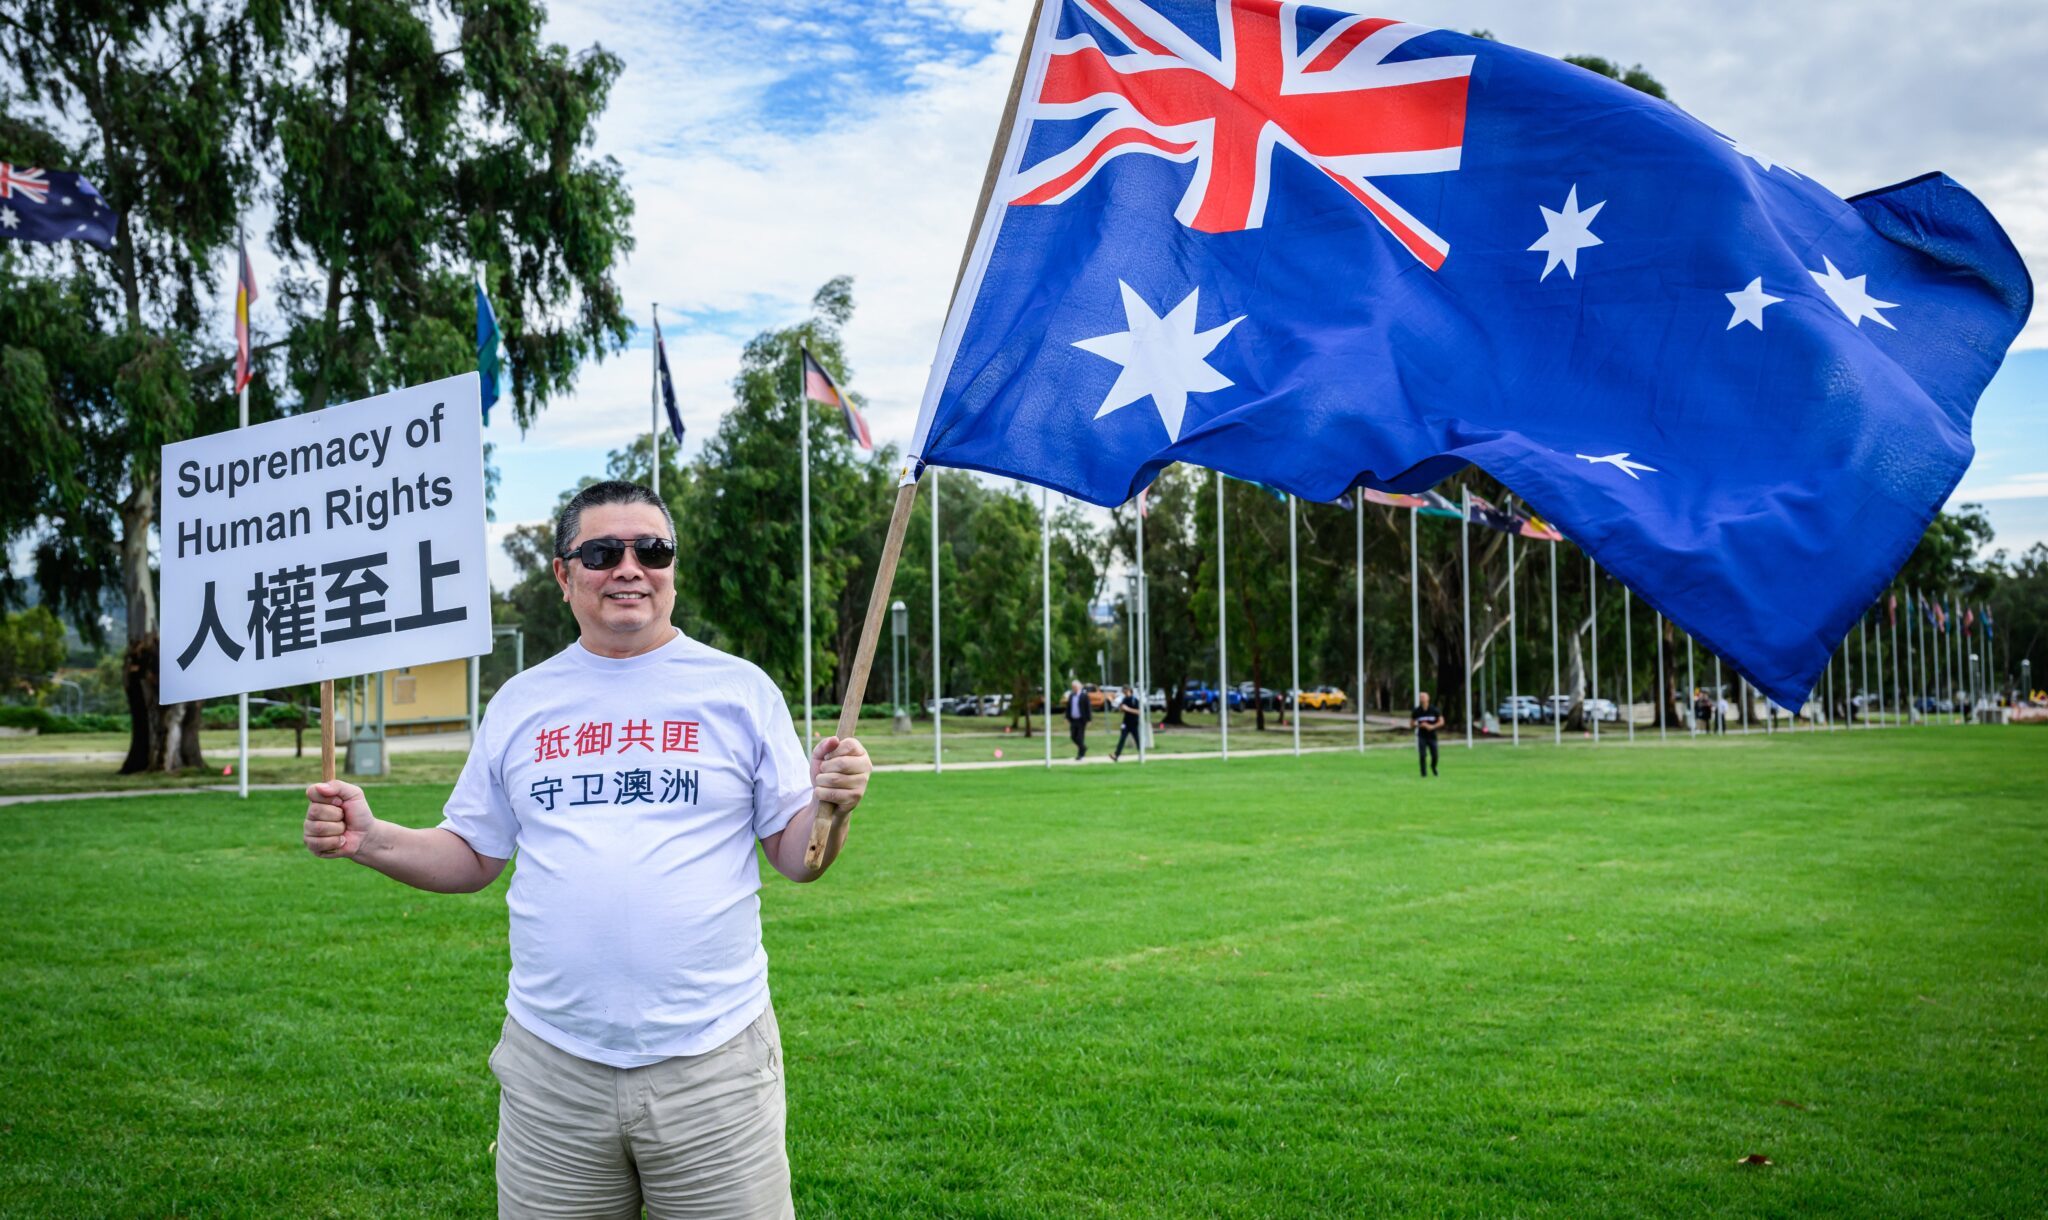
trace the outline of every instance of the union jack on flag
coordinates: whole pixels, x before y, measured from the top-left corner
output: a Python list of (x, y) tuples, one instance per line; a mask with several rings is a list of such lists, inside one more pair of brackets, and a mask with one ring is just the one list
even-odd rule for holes
[(1091, 185), (1101, 167), (1120, 155), (1135, 154), (1194, 164), (1196, 171), (1173, 215), (1183, 224), (1208, 234), (1241, 231), (1264, 224), (1274, 159), (1283, 149), (1321, 171), (1431, 270), (1441, 268), (1449, 245), (1372, 182), (1374, 176), (1448, 172), (1460, 166), (1472, 55), (1428, 55), (1391, 62), (1387, 57), (1429, 29), (1384, 18), (1348, 15), (1318, 30), (1303, 31), (1294, 5), (1260, 0), (1225, 0), (1216, 13), (1219, 50), (1214, 52), (1142, 0), (1070, 0), (1084, 28), (1054, 42), (1027, 114), (1032, 120), (1096, 118), (1074, 141), (1017, 174), (1011, 204), (1059, 204)]
[(0, 161), (0, 238), (29, 242), (83, 241), (109, 249), (118, 218), (91, 183), (75, 172), (18, 166)]

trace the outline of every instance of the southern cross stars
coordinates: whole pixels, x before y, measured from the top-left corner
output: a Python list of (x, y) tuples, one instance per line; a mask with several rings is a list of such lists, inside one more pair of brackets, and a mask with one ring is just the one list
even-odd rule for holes
[(1763, 329), (1762, 314), (1768, 306), (1779, 303), (1784, 299), (1763, 292), (1761, 276), (1754, 278), (1742, 291), (1723, 294), (1734, 308), (1734, 312), (1725, 329), (1732, 329), (1745, 322), (1760, 330)]
[(1195, 331), (1199, 289), (1191, 290), (1187, 297), (1164, 317), (1158, 316), (1129, 285), (1119, 280), (1127, 331), (1076, 341), (1072, 345), (1124, 366), (1095, 415), (1097, 419), (1150, 395), (1171, 441), (1177, 441), (1183, 425), (1188, 393), (1216, 391), (1235, 384), (1207, 363), (1205, 358), (1244, 316), (1237, 317), (1207, 331)]
[(1752, 159), (1766, 175), (1774, 169), (1781, 170), (1796, 179), (1804, 177), (1788, 166), (1776, 161), (1771, 157), (1740, 141), (1717, 132), (1718, 136), (1729, 144), (1737, 154)]
[(1578, 207), (1575, 184), (1570, 190), (1562, 212), (1539, 206), (1546, 224), (1546, 233), (1527, 249), (1546, 253), (1546, 262), (1539, 280), (1543, 280), (1561, 264), (1572, 278), (1576, 277), (1577, 251), (1602, 244), (1602, 239), (1591, 232), (1590, 227), (1594, 219), (1605, 206), (1605, 200), (1583, 210)]
[(1897, 329), (1877, 311), (1882, 309), (1897, 307), (1895, 303), (1877, 300), (1866, 289), (1867, 276), (1844, 277), (1831, 261), (1824, 257), (1825, 272), (1808, 271), (1820, 288), (1851, 322), (1859, 328), (1861, 320), (1867, 317), (1890, 329)]

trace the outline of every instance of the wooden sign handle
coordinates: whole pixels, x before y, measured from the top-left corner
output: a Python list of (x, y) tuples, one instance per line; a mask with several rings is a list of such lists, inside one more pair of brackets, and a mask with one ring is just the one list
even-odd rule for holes
[(334, 720), (335, 710), (334, 684), (332, 678), (321, 681), (321, 753), (323, 782), (332, 782), (336, 777), (336, 766), (335, 755), (336, 737)]
[[(876, 572), (876, 577), (848, 683), (842, 693), (842, 702), (836, 733), (842, 740), (855, 737), (882, 623), (888, 611), (891, 590), (916, 492), (917, 483), (904, 483), (899, 489)], [(822, 802), (813, 823), (805, 857), (806, 869), (821, 870), (835, 856), (843, 840), (846, 812), (837, 806)]]

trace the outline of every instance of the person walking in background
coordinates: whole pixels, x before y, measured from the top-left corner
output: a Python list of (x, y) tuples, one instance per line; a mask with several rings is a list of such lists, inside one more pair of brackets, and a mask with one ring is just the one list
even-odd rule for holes
[(1444, 723), (1441, 714), (1432, 707), (1429, 692), (1419, 693), (1418, 702), (1411, 712), (1411, 726), (1416, 734), (1419, 761), (1422, 776), (1426, 778), (1437, 774), (1439, 757), (1437, 733)]
[(1086, 741), (1087, 726), (1092, 717), (1090, 699), (1081, 682), (1077, 679), (1072, 682), (1066, 702), (1065, 714), (1070, 726), (1070, 736), (1077, 750), (1076, 762), (1084, 758), (1087, 750)]
[(1123, 716), (1118, 740), (1111, 757), (1113, 761), (1119, 760), (1122, 749), (1127, 741), (1142, 747), (1140, 718), (1143, 710), (1132, 686), (1127, 685), (1123, 688), (1118, 707)]
[(1712, 732), (1712, 703), (1702, 689), (1696, 687), (1693, 698), (1694, 727), (1698, 732)]

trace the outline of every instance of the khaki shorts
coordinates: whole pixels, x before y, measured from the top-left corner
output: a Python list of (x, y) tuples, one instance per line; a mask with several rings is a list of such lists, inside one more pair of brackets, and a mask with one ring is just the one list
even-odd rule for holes
[(508, 1017), (489, 1065), (502, 1086), (496, 1164), (499, 1212), (502, 1217), (638, 1217), (644, 1205), (648, 1217), (793, 1217), (785, 1145), (785, 1094), (779, 1033), (772, 1007), (728, 1042), (702, 1055), (672, 1058), (643, 1068), (621, 1069), (583, 1059), (551, 1046)]

